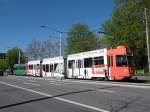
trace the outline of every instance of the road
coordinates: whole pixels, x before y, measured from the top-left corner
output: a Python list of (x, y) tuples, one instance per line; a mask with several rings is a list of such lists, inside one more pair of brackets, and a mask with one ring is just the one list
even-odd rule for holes
[(150, 85), (126, 83), (120, 82), (93, 81), (75, 80), (48, 79), (27, 77), (22, 77), (7, 76), (3, 77), (0, 77), (0, 112), (150, 112)]

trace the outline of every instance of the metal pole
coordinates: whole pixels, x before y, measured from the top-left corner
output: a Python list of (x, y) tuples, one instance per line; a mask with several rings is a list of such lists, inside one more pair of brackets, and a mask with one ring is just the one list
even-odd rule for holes
[(18, 64), (20, 64), (20, 49), (18, 47)]
[(62, 54), (62, 43), (61, 45), (62, 39), (62, 33), (65, 33), (58, 30), (54, 29), (44, 25), (40, 26), (43, 28), (47, 28), (48, 29), (56, 32), (60, 34), (60, 58)]
[(145, 17), (146, 31), (146, 37), (147, 45), (147, 49), (148, 63), (148, 68), (149, 72), (148, 70), (150, 76), (150, 58), (149, 54), (150, 56), (149, 52), (150, 54), (149, 47), (149, 35), (148, 28), (147, 15), (147, 9), (145, 8), (144, 14), (145, 12)]
[(62, 32), (60, 32), (60, 58), (61, 56), (61, 51), (62, 47), (61, 42), (62, 36)]

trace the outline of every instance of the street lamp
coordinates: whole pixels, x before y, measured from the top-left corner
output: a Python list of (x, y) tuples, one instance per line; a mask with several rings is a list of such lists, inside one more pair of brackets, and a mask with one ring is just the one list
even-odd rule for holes
[(18, 64), (20, 64), (20, 55), (21, 57), (20, 49), (18, 47)]
[(59, 42), (60, 40), (60, 58), (62, 54), (62, 47), (61, 43), (62, 39), (62, 34), (63, 32), (49, 27), (44, 25), (43, 25), (40, 27), (48, 29), (52, 31), (54, 31), (58, 33), (59, 33), (60, 38)]

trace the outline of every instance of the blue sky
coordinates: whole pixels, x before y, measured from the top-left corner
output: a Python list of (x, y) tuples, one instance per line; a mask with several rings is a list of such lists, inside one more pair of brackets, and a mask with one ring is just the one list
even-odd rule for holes
[(24, 51), (25, 51), (29, 42), (34, 38), (38, 40), (44, 40), (48, 39), (50, 34), (51, 35), (55, 37), (53, 38), (57, 38), (57, 34), (52, 31), (49, 31), (40, 27), (42, 25), (46, 25), (52, 28), (57, 29), (63, 31), (68, 31), (70, 27), (71, 28), (73, 24), (78, 23), (83, 23), (89, 25), (92, 31), (93, 30), (98, 30), (104, 22), (110, 18), (111, 18), (113, 10), (114, 4), (113, 5), (113, 0), (0, 0), (0, 43), (1, 47), (0, 48), (0, 52), (5, 52), (9, 48), (11, 48), (17, 46), (23, 50)]

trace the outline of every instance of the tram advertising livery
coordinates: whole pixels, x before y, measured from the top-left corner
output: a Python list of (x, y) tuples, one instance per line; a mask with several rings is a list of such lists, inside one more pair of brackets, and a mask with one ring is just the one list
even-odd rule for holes
[(26, 75), (29, 76), (51, 77), (60, 77), (71, 78), (90, 79), (95, 79), (114, 80), (121, 80), (125, 78), (130, 78), (134, 76), (133, 59), (133, 55), (131, 49), (130, 50), (128, 46), (121, 45), (114, 49), (105, 49), (107, 48), (84, 52), (68, 55), (65, 59), (62, 57), (47, 58), (42, 60), (38, 60), (30, 61), (26, 64)]

